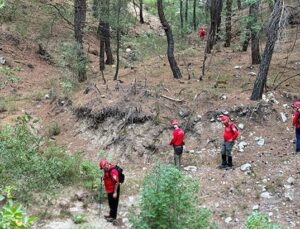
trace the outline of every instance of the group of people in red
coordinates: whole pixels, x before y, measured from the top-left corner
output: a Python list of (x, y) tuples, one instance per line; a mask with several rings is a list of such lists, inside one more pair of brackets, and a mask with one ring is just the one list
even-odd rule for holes
[[(116, 222), (120, 191), (120, 174), (114, 165), (105, 160), (101, 160), (99, 166), (104, 172), (104, 176), (102, 177), (107, 195), (110, 210), (108, 215), (103, 216), (109, 222)], [(238, 137), (239, 133), (238, 129), (234, 123), (233, 123), (228, 115), (221, 115), (220, 118), (221, 123), (224, 125), (223, 140), (221, 151), (221, 163), (218, 167), (222, 169), (229, 169), (233, 167), (232, 151), (235, 141)], [(184, 141), (184, 131), (179, 127), (179, 123), (175, 118), (170, 122), (174, 129), (172, 134), (172, 138), (169, 144), (173, 147), (174, 151), (174, 163), (176, 167), (180, 170), (181, 166), (181, 159), (183, 151)], [(296, 152), (300, 152), (300, 101), (292, 104), (294, 111), (293, 119), (292, 123), (295, 128), (296, 132)]]

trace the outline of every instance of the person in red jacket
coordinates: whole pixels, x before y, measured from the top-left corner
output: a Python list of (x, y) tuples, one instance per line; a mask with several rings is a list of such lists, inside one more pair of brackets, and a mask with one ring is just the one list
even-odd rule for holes
[(104, 174), (102, 179), (103, 179), (106, 192), (107, 193), (108, 201), (110, 209), (109, 215), (105, 215), (104, 217), (108, 222), (112, 222), (114, 223), (116, 222), (117, 214), (119, 199), (120, 191), (119, 178), (119, 174), (114, 165), (113, 165), (106, 160), (100, 160), (99, 167), (103, 170)]
[(198, 35), (201, 40), (204, 40), (207, 34), (206, 30), (204, 26), (202, 26), (199, 28)]
[(181, 162), (181, 157), (183, 152), (184, 138), (184, 133), (182, 129), (180, 128), (179, 127), (178, 121), (174, 119), (174, 120), (171, 121), (171, 125), (172, 124), (174, 128), (173, 135), (172, 139), (169, 144), (173, 146), (174, 150), (174, 162), (176, 167), (180, 170)]
[(222, 123), (225, 127), (223, 136), (224, 140), (221, 150), (222, 163), (221, 164), (219, 167), (220, 168), (225, 168), (229, 167), (229, 168), (233, 166), (232, 159), (232, 149), (234, 145), (234, 143), (239, 134), (237, 127), (232, 123), (229, 117), (230, 116), (224, 115), (221, 116), (221, 121)]
[(296, 153), (300, 152), (300, 101), (296, 102), (294, 102), (292, 106), (294, 108), (294, 112), (293, 119), (292, 123), (295, 128), (296, 136)]

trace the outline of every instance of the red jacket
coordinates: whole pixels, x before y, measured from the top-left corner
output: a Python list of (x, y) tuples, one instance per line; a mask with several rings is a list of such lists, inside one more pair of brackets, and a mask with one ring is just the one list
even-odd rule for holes
[(177, 146), (183, 146), (184, 144), (184, 133), (182, 129), (180, 128), (176, 128), (173, 132), (173, 137), (170, 143), (170, 145)]
[(224, 141), (228, 142), (229, 141), (234, 142), (238, 136), (239, 134), (238, 130), (234, 124), (233, 123), (229, 123), (228, 126), (225, 126), (224, 133)]
[(296, 128), (300, 128), (300, 123), (298, 123), (298, 119), (299, 113), (297, 110), (294, 114), (292, 123), (294, 127), (295, 125)]
[(114, 166), (115, 165), (110, 165), (108, 170), (106, 171), (104, 171), (104, 175), (103, 178), (105, 189), (107, 193), (113, 193), (115, 188), (116, 183), (120, 182), (119, 181), (119, 175), (117, 170), (113, 168)]
[(205, 38), (206, 34), (207, 34), (205, 29), (204, 28), (200, 28), (200, 31), (199, 29), (198, 34), (199, 38), (203, 40)]

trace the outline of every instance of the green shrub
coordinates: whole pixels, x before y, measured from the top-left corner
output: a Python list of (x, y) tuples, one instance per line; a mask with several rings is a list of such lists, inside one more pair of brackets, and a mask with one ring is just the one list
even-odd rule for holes
[(9, 186), (7, 186), (4, 191), (4, 195), (0, 195), (0, 201), (4, 200), (5, 199), (7, 200), (6, 204), (0, 210), (0, 228), (3, 229), (8, 229), (12, 228), (15, 229), (19, 229), (30, 228), (37, 220), (37, 218), (33, 216), (28, 216), (24, 208), (19, 204), (14, 203), (13, 199), (12, 198), (12, 193), (10, 193), (14, 190)]
[(59, 135), (61, 131), (61, 129), (58, 123), (56, 122), (52, 122), (48, 128), (48, 136), (50, 137)]
[(18, 118), (16, 124), (13, 126), (7, 126), (0, 129), (0, 189), (5, 185), (16, 186), (16, 197), (20, 198), (23, 202), (29, 199), (31, 192), (49, 191), (62, 185), (71, 184), (80, 177), (80, 167), (81, 159), (78, 155), (72, 156), (66, 155), (64, 148), (55, 145), (47, 148), (42, 152), (40, 151), (39, 146), (41, 139), (33, 135), (31, 129), (27, 126), (31, 118), (29, 115), (25, 115)]
[(245, 227), (245, 229), (280, 229), (280, 226), (275, 224), (270, 223), (268, 217), (263, 215), (260, 213), (256, 211), (254, 212), (253, 212), (251, 216), (248, 217)]
[(198, 187), (197, 183), (189, 177), (185, 176), (173, 166), (165, 165), (156, 166), (151, 173), (146, 176), (143, 186), (142, 195), (140, 206), (141, 211), (139, 215), (132, 218), (132, 228), (158, 228), (162, 229), (166, 228), (181, 229), (181, 228), (192, 229), (211, 228), (212, 224), (210, 222), (210, 212), (206, 209), (201, 209), (196, 206), (197, 200)]
[(103, 174), (103, 172), (99, 169), (97, 165), (94, 164), (89, 161), (83, 161), (80, 166), (83, 184), (84, 187), (90, 188), (95, 191), (99, 188), (100, 183), (100, 179)]
[(76, 224), (80, 224), (86, 222), (85, 216), (83, 215), (74, 215), (72, 218), (73, 222)]

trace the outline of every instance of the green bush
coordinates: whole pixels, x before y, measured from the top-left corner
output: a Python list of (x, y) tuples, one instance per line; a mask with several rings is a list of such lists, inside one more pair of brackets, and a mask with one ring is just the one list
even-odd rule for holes
[(245, 229), (280, 229), (280, 226), (275, 224), (270, 223), (268, 217), (263, 215), (260, 213), (256, 211), (254, 212), (253, 212), (251, 216), (248, 217), (245, 227)]
[(84, 187), (90, 188), (95, 191), (99, 188), (100, 183), (100, 179), (103, 174), (103, 172), (99, 169), (97, 165), (94, 164), (89, 161), (83, 161), (80, 166), (83, 184)]
[(173, 166), (165, 165), (156, 166), (151, 173), (146, 176), (143, 186), (142, 195), (140, 206), (141, 211), (138, 216), (133, 216), (132, 220), (132, 229), (156, 228), (163, 229), (168, 228), (179, 229), (183, 228), (190, 229), (212, 228), (213, 226), (210, 222), (210, 212), (206, 209), (197, 208), (197, 199), (198, 187), (197, 183), (189, 177), (185, 176)]
[(5, 200), (6, 198), (7, 202), (0, 210), (0, 228), (3, 229), (9, 229), (11, 228), (15, 229), (19, 229), (30, 228), (37, 220), (37, 218), (33, 216), (28, 216), (25, 210), (20, 204), (17, 204), (13, 201), (11, 192), (13, 191), (12, 187), (8, 186), (7, 186), (4, 191), (5, 196), (1, 195), (0, 196), (0, 201)]
[(80, 174), (80, 166), (81, 160), (78, 155), (72, 156), (67, 155), (62, 147), (55, 146), (51, 146), (42, 151), (39, 148), (41, 139), (33, 135), (31, 129), (27, 126), (30, 119), (30, 115), (25, 115), (18, 118), (16, 124), (13, 126), (7, 126), (0, 129), (0, 188), (4, 188), (4, 185), (16, 186), (16, 197), (21, 198), (21, 200), (26, 201), (32, 192), (49, 191), (62, 185), (70, 184), (79, 178)]

